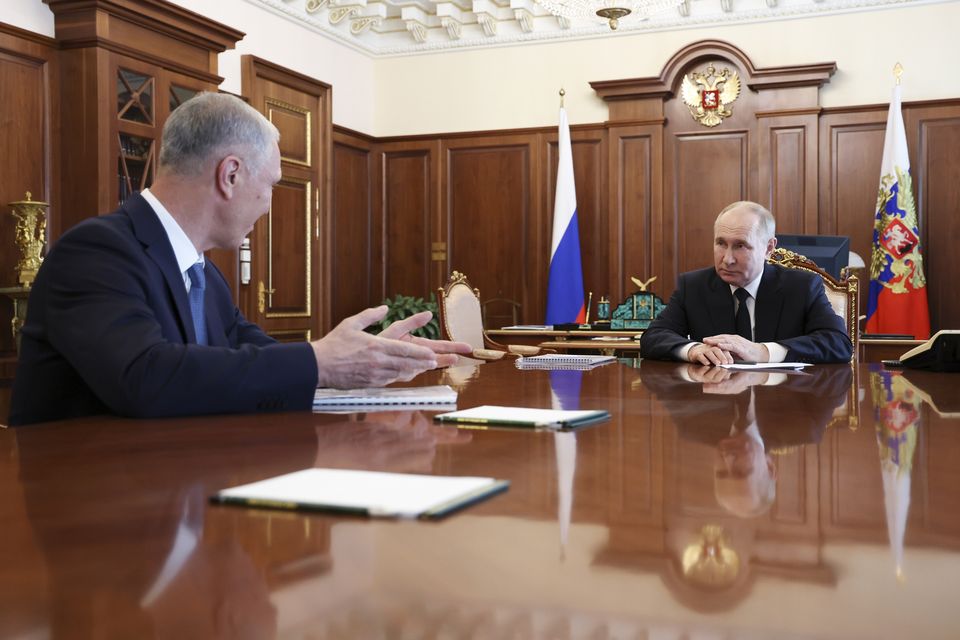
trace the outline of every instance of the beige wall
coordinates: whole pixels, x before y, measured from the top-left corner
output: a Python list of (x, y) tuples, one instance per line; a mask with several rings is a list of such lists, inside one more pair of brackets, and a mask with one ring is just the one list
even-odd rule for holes
[(785, 21), (630, 35), (620, 35), (584, 40), (380, 59), (375, 67), (378, 95), (391, 97), (377, 103), (375, 136), (547, 126), (557, 122), (558, 90), (562, 85), (567, 93), (566, 104), (571, 124), (606, 121), (606, 106), (590, 88), (589, 81), (658, 75), (667, 59), (683, 46), (702, 39), (723, 39), (742, 49), (759, 67), (836, 61), (839, 70), (821, 93), (824, 107), (888, 102), (892, 83), (891, 69), (898, 60), (904, 65), (903, 96), (905, 101), (960, 97), (960, 75), (947, 68), (960, 52), (960, 3), (954, 2)]
[[(606, 106), (589, 87), (589, 81), (657, 75), (668, 58), (680, 48), (699, 39), (723, 39), (739, 47), (760, 67), (835, 61), (839, 71), (821, 92), (824, 107), (887, 102), (889, 98), (892, 65), (899, 60), (905, 67), (903, 95), (905, 101), (960, 97), (960, 76), (948, 67), (960, 52), (956, 25), (960, 24), (960, 2), (937, 3), (823, 17), (641, 34), (610, 34), (599, 38), (374, 59), (247, 2), (212, 0), (171, 0), (180, 5), (247, 33), (236, 49), (220, 56), (220, 73), (225, 77), (224, 90), (240, 91), (240, 56), (248, 52), (333, 85), (333, 120), (337, 124), (378, 136), (549, 126), (556, 124), (557, 92), (562, 85), (567, 91), (567, 106), (571, 123), (603, 122), (607, 116)], [(41, 0), (5, 0), (1, 20), (52, 37), (53, 15)]]

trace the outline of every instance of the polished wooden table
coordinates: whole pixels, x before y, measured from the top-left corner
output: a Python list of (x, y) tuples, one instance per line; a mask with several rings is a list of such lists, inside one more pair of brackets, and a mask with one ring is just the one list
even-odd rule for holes
[[(804, 375), (736, 374), (650, 361), (611, 364), (588, 372), (519, 371), (508, 361), (426, 374), (417, 384), (448, 383), (460, 389), (459, 405), (574, 406), (609, 409), (612, 421), (570, 433), (501, 430), (473, 431), (435, 426), (429, 413), (413, 411), (338, 415), (295, 413), (141, 421), (104, 417), (0, 431), (0, 637), (169, 638), (727, 638), (952, 638), (960, 626), (960, 414), (954, 397), (960, 376), (889, 372), (871, 364), (814, 366)], [(438, 522), (388, 521), (208, 505), (207, 497), (218, 489), (312, 466), (497, 477), (512, 481), (509, 491)]]

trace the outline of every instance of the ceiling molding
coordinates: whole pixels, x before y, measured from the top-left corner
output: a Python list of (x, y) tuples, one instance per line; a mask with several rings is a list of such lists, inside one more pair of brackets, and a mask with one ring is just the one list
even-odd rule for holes
[(619, 37), (640, 33), (713, 27), (732, 24), (764, 22), (919, 5), (937, 4), (953, 0), (686, 0), (680, 6), (642, 20), (623, 18), (617, 31), (612, 32), (604, 19), (590, 20), (568, 20), (555, 17), (533, 0), (245, 0), (249, 3), (284, 17), (308, 29), (333, 38), (353, 49), (374, 57), (393, 57), (452, 50), (493, 47), (564, 40)]

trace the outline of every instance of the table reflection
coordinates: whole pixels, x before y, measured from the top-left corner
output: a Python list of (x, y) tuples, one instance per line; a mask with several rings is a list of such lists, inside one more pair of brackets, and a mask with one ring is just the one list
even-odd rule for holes
[[(617, 364), (586, 372), (518, 371), (510, 362), (481, 364), (455, 380), (441, 371), (421, 383), (457, 382), (461, 408), (485, 404), (610, 410), (612, 421), (570, 434), (509, 430), (461, 431), (432, 423), (432, 412), (405, 411), (339, 415), (288, 414), (144, 422), (93, 419), (0, 433), (0, 466), (14, 458), (20, 469), (0, 492), (15, 537), (40, 549), (42, 568), (7, 553), (0, 595), (10, 596), (25, 577), (45, 573), (48, 594), (29, 600), (35, 626), (22, 624), (15, 633), (73, 637), (450, 637), (613, 638), (636, 637), (952, 637), (960, 623), (952, 595), (960, 586), (960, 490), (956, 462), (960, 453), (960, 416), (951, 416), (952, 378), (886, 371), (880, 366), (817, 365), (801, 374), (729, 373), (670, 363)], [(510, 491), (437, 523), (389, 521), (211, 506), (204, 499), (216, 490), (315, 465), (456, 475), (488, 475), (512, 481)], [(7, 619), (6, 598), (0, 601), (0, 630)], [(9, 506), (22, 500), (22, 516)]]

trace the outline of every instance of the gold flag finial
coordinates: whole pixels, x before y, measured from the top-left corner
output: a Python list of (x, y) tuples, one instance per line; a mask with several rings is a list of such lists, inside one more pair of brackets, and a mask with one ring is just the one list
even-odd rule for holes
[(562, 88), (559, 90), (560, 102), (560, 107), (564, 109), (564, 100), (565, 92), (564, 88), (560, 87)]
[(896, 81), (896, 85), (900, 85), (901, 81), (901, 77), (903, 73), (903, 67), (901, 63), (897, 62), (894, 67), (893, 71)]

